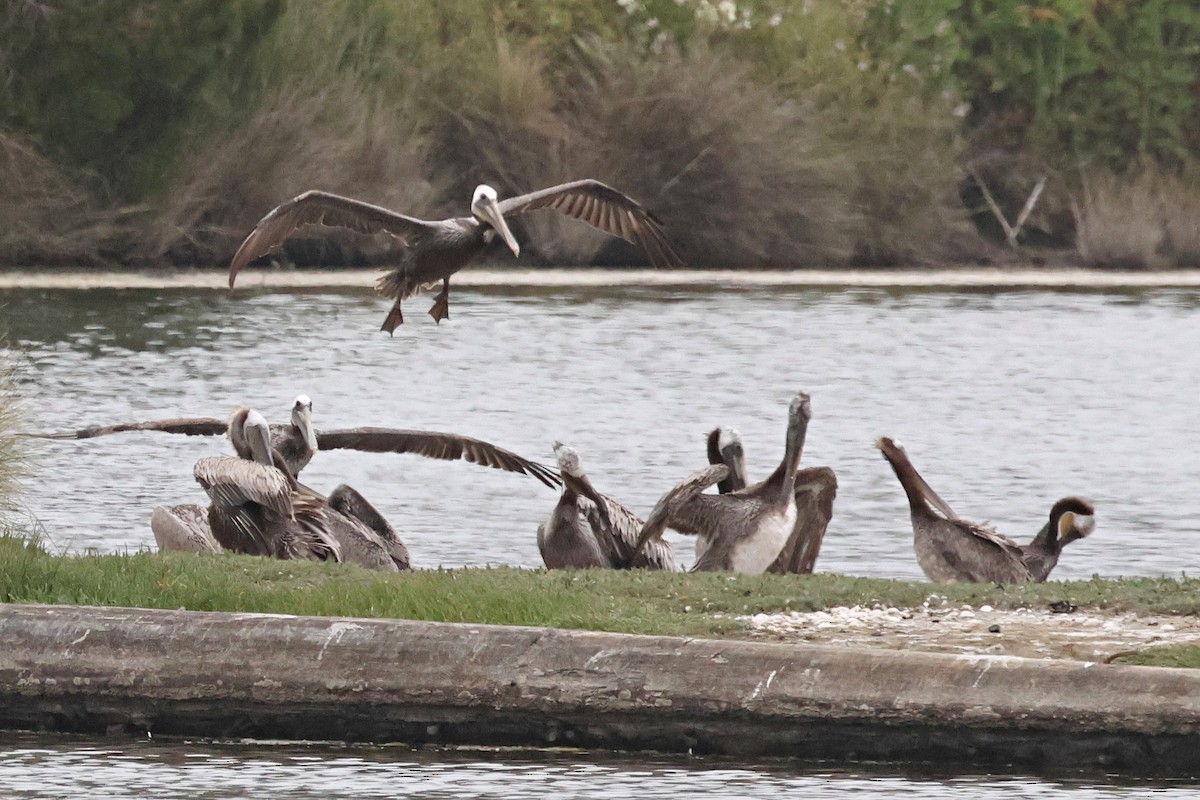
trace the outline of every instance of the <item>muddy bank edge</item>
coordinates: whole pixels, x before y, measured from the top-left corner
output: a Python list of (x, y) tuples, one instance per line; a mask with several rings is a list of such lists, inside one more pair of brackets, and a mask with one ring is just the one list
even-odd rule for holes
[(65, 606), (0, 605), (0, 728), (41, 731), (523, 746), (559, 746), (962, 764), (1014, 764), (1035, 770), (1095, 766), (1130, 774), (1191, 775), (1200, 771), (1200, 671), (985, 656), (961, 656), (719, 640), (700, 640), (531, 628), (383, 620)]

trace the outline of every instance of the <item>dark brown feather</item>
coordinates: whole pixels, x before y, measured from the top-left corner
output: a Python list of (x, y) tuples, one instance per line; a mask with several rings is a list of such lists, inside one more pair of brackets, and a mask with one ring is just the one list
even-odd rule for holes
[(659, 220), (631, 198), (599, 181), (586, 179), (543, 189), (500, 201), (497, 206), (503, 216), (508, 217), (543, 208), (554, 208), (569, 216), (587, 223), (598, 229), (636, 245), (645, 251), (654, 266), (683, 267), (683, 262), (671, 247)]
[(125, 423), (80, 429), (72, 432), (43, 432), (23, 433), (18, 435), (30, 437), (61, 440), (70, 439), (85, 439), (114, 433), (134, 431), (155, 431), (193, 436), (203, 436), (224, 435), (227, 430), (227, 421), (213, 418), (175, 418), (169, 419)]
[(262, 219), (239, 247), (230, 265), (229, 284), (232, 288), (237, 275), (246, 265), (277, 247), (295, 230), (307, 225), (320, 225), (345, 228), (367, 234), (382, 232), (387, 233), (405, 242), (428, 226), (429, 222), (409, 217), (369, 203), (322, 191), (310, 190), (275, 208)]
[(409, 453), (442, 460), (462, 460), (498, 469), (528, 475), (553, 488), (561, 484), (561, 480), (555, 471), (544, 465), (524, 458), (508, 450), (475, 438), (454, 434), (424, 431), (368, 427), (317, 432), (319, 450), (348, 449), (378, 453)]

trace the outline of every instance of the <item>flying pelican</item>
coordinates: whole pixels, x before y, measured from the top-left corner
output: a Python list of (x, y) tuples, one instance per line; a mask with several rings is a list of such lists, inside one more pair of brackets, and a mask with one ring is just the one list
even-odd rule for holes
[[(779, 574), (808, 574), (812, 572), (831, 517), (837, 490), (837, 480), (834, 471), (827, 466), (798, 469), (796, 474), (795, 495), (797, 510), (797, 519), (791, 535), (775, 561), (766, 571)], [(726, 494), (745, 488), (747, 482), (743, 443), (737, 431), (731, 428), (720, 427), (710, 432), (707, 442), (708, 459), (711, 464), (725, 464), (729, 469), (729, 477), (718, 485), (718, 492)], [(697, 559), (701, 555), (707, 544), (707, 539), (696, 537)]]
[[(679, 571), (670, 545), (658, 538), (670, 512), (677, 506), (724, 476), (728, 470), (722, 464), (694, 474), (667, 492), (659, 501), (645, 522), (625, 506), (596, 490), (584, 471), (577, 450), (555, 441), (554, 450), (563, 480), (563, 491), (548, 521), (538, 527), (537, 540), (546, 568), (638, 568)], [(632, 547), (642, 535), (656, 540), (635, 553)]]
[[(784, 454), (780, 464), (772, 474), (762, 482), (725, 494), (698, 494), (678, 507), (670, 516), (669, 526), (681, 533), (697, 535), (707, 541), (692, 568), (693, 571), (729, 571), (757, 574), (764, 572), (777, 560), (795, 529), (797, 517), (795, 490), (797, 469), (802, 453), (808, 424), (811, 418), (811, 402), (808, 394), (799, 391), (790, 402)], [(639, 552), (649, 541), (645, 537), (637, 542), (634, 552)]]
[(1094, 513), (1091, 504), (1076, 498), (1064, 498), (1053, 506), (1050, 522), (1026, 548), (987, 527), (960, 518), (921, 477), (902, 446), (890, 438), (884, 437), (875, 443), (891, 466), (908, 498), (914, 536), (914, 552), (923, 571), (932, 582), (983, 582), (1012, 583), (1044, 580), (1055, 564), (1062, 545), (1087, 535), (1094, 529)]
[(499, 201), (496, 191), (488, 185), (477, 186), (471, 204), (471, 216), (435, 221), (421, 220), (354, 199), (312, 189), (270, 211), (240, 245), (230, 265), (229, 284), (232, 289), (239, 272), (252, 261), (281, 245), (295, 229), (312, 224), (346, 228), (365, 234), (386, 232), (407, 246), (402, 264), (376, 281), (377, 292), (395, 301), (380, 330), (392, 333), (403, 321), (400, 303), (441, 280), (442, 288), (429, 312), (436, 322), (448, 318), (449, 278), (478, 255), (492, 238), (498, 234), (516, 257), (521, 250), (505, 219), (540, 208), (553, 208), (642, 248), (655, 266), (683, 266), (682, 262), (672, 249), (658, 220), (633, 199), (598, 181), (587, 179), (562, 184)]
[[(296, 478), (318, 450), (348, 449), (374, 453), (409, 453), (440, 460), (462, 460), (488, 467), (530, 476), (554, 489), (562, 482), (552, 469), (485, 441), (462, 435), (429, 431), (374, 427), (365, 427), (316, 431), (312, 425), (312, 401), (305, 395), (299, 395), (294, 402), (289, 425), (270, 425), (271, 446), (276, 452), (277, 460)], [(249, 407), (239, 406), (227, 421), (211, 418), (176, 418), (85, 428), (70, 432), (24, 433), (29, 437), (55, 439), (87, 439), (119, 432), (152, 431), (189, 435), (228, 435), (239, 457), (250, 458), (245, 447), (237, 442)]]
[(209, 523), (213, 537), (223, 548), (240, 553), (290, 559), (342, 560), (341, 545), (330, 533), (325, 501), (306, 492), (285, 469), (276, 466), (267, 423), (257, 411), (250, 410), (238, 426), (237, 434), (249, 450), (252, 460), (226, 456), (204, 457), (196, 463), (193, 475), (210, 498)]

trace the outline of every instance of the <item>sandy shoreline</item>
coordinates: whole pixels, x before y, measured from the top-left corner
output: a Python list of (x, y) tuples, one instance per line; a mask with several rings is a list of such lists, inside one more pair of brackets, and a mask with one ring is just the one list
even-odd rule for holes
[[(757, 270), (623, 270), (579, 268), (575, 269), (467, 269), (455, 275), (453, 284), (460, 287), (697, 287), (711, 286), (877, 288), (1074, 289), (1200, 288), (1200, 270), (1109, 272), (1074, 269), (832, 270), (761, 271)], [(0, 271), (0, 289), (228, 289), (225, 270), (118, 272), (71, 270), (34, 271)], [(260, 269), (243, 272), (236, 287), (244, 289), (304, 289), (372, 287), (381, 269), (298, 270)]]

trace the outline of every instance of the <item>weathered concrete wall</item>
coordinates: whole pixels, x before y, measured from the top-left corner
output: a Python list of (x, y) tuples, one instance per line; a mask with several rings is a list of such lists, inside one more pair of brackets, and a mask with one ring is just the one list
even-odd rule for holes
[(1101, 763), (1118, 772), (1200, 774), (1200, 671), (722, 641), (461, 624), (63, 606), (0, 605), (0, 727), (57, 731), (143, 731), (184, 735), (595, 747), (909, 761), (1016, 763), (1032, 769)]

